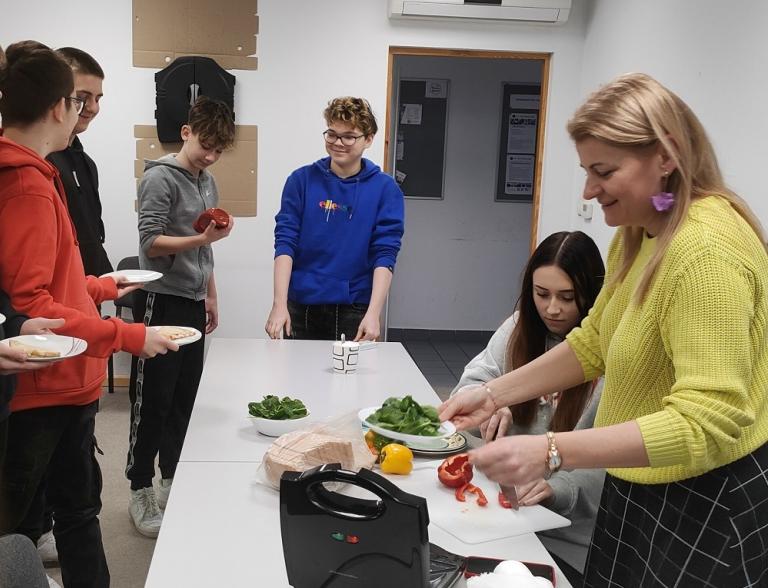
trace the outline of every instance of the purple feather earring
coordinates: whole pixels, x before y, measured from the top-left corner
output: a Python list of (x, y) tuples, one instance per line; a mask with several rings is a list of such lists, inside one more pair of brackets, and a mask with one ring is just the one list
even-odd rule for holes
[[(656, 210), (662, 212), (671, 209), (674, 204), (675, 195), (670, 192), (659, 192), (651, 197), (652, 203)], [(664, 174), (665, 186), (669, 171), (665, 170)]]

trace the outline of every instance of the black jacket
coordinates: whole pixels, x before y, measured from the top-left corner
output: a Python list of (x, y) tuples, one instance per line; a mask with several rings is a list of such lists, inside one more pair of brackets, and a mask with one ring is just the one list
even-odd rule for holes
[[(8, 337), (17, 336), (23, 323), (28, 318), (18, 313), (11, 307), (10, 300), (4, 292), (0, 291), (0, 313), (4, 315), (6, 319), (4, 323), (0, 325), (0, 339), (4, 339)], [(0, 375), (0, 422), (7, 418), (9, 414), (9, 404), (15, 389), (15, 376), (4, 376)]]
[(86, 275), (98, 276), (112, 271), (113, 269), (103, 245), (105, 238), (105, 231), (102, 219), (102, 209), (98, 189), (98, 171), (94, 162), (84, 151), (81, 143), (76, 136), (71, 146), (61, 151), (50, 154), (47, 159), (56, 166), (60, 173), (65, 190), (68, 209), (76, 229), (78, 244)]

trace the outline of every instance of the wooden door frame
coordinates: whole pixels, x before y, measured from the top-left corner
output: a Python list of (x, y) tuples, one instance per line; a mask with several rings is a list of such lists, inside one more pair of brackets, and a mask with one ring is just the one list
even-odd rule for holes
[(385, 138), (384, 170), (391, 173), (390, 148), (390, 130), (392, 104), (394, 88), (393, 77), (393, 71), (395, 56), (420, 56), (466, 58), (489, 59), (534, 60), (542, 60), (542, 71), (539, 118), (537, 134), (536, 161), (534, 171), (534, 190), (531, 217), (531, 234), (529, 247), (531, 253), (535, 250), (537, 243), (541, 187), (542, 166), (544, 151), (544, 140), (546, 124), (548, 91), (551, 53), (510, 51), (453, 49), (398, 46), (390, 46), (388, 58), (387, 87), (387, 104), (385, 122), (386, 133)]

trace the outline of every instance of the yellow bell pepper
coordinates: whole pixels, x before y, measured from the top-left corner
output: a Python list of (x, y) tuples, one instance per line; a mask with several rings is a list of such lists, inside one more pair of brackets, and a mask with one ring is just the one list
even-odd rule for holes
[(413, 468), (413, 454), (409, 448), (403, 445), (393, 443), (385, 446), (381, 449), (381, 461), (380, 465), (382, 472), (390, 474), (409, 474)]

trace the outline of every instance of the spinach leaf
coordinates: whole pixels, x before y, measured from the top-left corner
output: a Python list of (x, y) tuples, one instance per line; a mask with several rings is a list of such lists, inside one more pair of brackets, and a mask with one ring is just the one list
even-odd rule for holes
[(381, 407), (368, 417), (368, 422), (385, 429), (402, 433), (423, 436), (437, 436), (440, 425), (436, 408), (428, 405), (423, 406), (413, 400), (410, 395), (403, 398), (394, 397), (388, 398)]
[(259, 417), (272, 420), (286, 420), (299, 418), (307, 415), (308, 411), (302, 401), (285, 396), (281, 399), (273, 395), (266, 395), (261, 402), (252, 402), (247, 405), (251, 416)]

